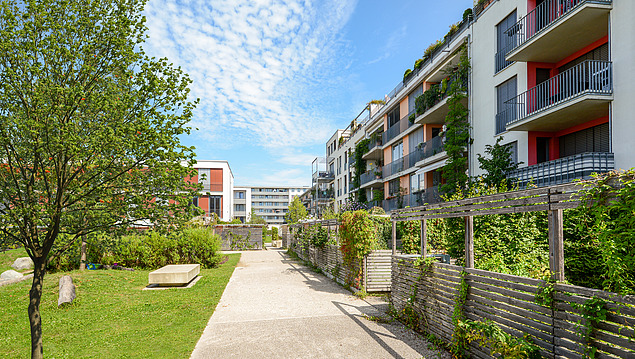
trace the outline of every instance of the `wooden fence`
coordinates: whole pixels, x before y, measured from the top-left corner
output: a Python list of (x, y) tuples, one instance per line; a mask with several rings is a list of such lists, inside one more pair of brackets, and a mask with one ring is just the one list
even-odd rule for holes
[[(489, 319), (506, 331), (518, 337), (528, 333), (535, 344), (539, 346), (543, 357), (552, 358), (584, 358), (587, 344), (597, 349), (595, 358), (635, 358), (635, 296), (622, 296), (612, 293), (564, 284), (555, 284), (554, 305), (550, 307), (536, 304), (536, 293), (547, 285), (545, 281), (439, 263), (435, 263), (430, 271), (424, 273), (415, 264), (416, 256), (396, 255), (393, 259), (391, 300), (397, 310), (401, 310), (410, 304), (421, 317), (419, 324), (421, 329), (427, 331), (448, 342), (452, 340), (454, 328), (452, 317), (462, 271), (469, 289), (463, 310), (467, 318), (473, 320)], [(572, 303), (581, 304), (593, 297), (606, 300), (607, 317), (592, 331), (588, 343), (582, 338), (585, 320), (581, 312)], [(479, 358), (492, 358), (488, 349), (471, 342), (469, 349), (471, 356)]]
[[(347, 285), (359, 270), (359, 268), (348, 268), (344, 261), (342, 253), (338, 245), (327, 245), (322, 248), (318, 248), (311, 245), (302, 245), (295, 236), (291, 232), (287, 237), (288, 247), (291, 249), (302, 259), (309, 262), (319, 268), (329, 276), (343, 285)], [(391, 261), (392, 255), (392, 250), (375, 250), (363, 258), (360, 282), (368, 292), (385, 292), (390, 291), (392, 263)], [(330, 236), (338, 239), (339, 223), (335, 220), (327, 220), (325, 221), (314, 221), (291, 226), (297, 230), (300, 226), (307, 228), (312, 225), (319, 224), (326, 228)]]
[[(416, 256), (393, 256), (392, 267), (392, 301), (397, 310), (411, 304), (422, 316), (421, 327), (447, 341), (451, 341), (454, 329), (452, 315), (462, 273), (469, 288), (466, 302), (463, 308), (467, 318), (473, 320), (491, 320), (512, 335), (521, 336), (528, 333), (541, 349), (541, 354), (548, 358), (584, 358), (587, 345), (597, 349), (595, 358), (635, 358), (635, 298), (561, 283), (564, 279), (563, 209), (580, 206), (578, 192), (580, 185), (567, 184), (558, 186), (497, 194), (394, 211), (391, 216), (393, 223), (393, 253), (396, 247), (396, 221), (421, 220), (421, 254), (427, 254), (426, 220), (434, 218), (452, 218), (463, 217), (465, 221), (465, 267), (436, 263), (430, 273), (423, 274), (414, 264)], [(536, 293), (547, 285), (545, 281), (474, 269), (473, 228), (473, 216), (526, 212), (531, 211), (548, 211), (550, 270), (558, 283), (554, 284), (553, 307), (545, 307), (536, 302)], [(602, 306), (608, 311), (606, 319), (599, 322), (591, 332), (588, 342), (582, 336), (585, 320), (580, 305), (595, 297), (606, 301)], [(470, 354), (480, 358), (490, 358), (489, 349), (471, 343)]]

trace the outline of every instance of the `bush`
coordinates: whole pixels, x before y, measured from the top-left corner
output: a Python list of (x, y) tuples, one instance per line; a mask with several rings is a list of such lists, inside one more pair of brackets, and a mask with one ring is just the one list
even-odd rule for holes
[(271, 231), (272, 241), (276, 241), (279, 240), (279, 232), (277, 227), (272, 227)]
[[(103, 234), (93, 234), (87, 240), (87, 262), (109, 265), (117, 263), (123, 266), (144, 269), (152, 269), (159, 268), (168, 264), (199, 264), (205, 268), (212, 268), (217, 266), (223, 257), (220, 255), (221, 241), (219, 236), (212, 233), (212, 231), (205, 228), (185, 228), (166, 235), (155, 231), (150, 231), (116, 238)], [(67, 271), (79, 268), (80, 257), (79, 250), (80, 241), (67, 239), (58, 242), (61, 249), (65, 244), (71, 247), (50, 261), (48, 268), (53, 271)]]
[(420, 237), (421, 226), (420, 221), (403, 221), (397, 223), (397, 234), (402, 243), (402, 249), (403, 253), (408, 254), (420, 254)]

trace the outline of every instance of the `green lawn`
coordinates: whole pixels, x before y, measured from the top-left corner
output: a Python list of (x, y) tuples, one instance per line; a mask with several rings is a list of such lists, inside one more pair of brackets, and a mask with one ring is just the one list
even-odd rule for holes
[[(55, 273), (46, 276), (41, 307), (43, 322), (43, 337), (45, 358), (185, 358), (189, 357), (214, 310), (239, 259), (241, 254), (230, 254), (227, 262), (215, 269), (201, 269), (202, 277), (194, 287), (187, 289), (176, 289), (141, 291), (147, 284), (149, 271), (75, 271), (68, 273)], [(31, 280), (0, 288), (0, 358), (25, 358), (30, 356), (30, 334), (27, 314), (28, 296)], [(76, 286), (77, 297), (72, 305), (59, 309), (57, 307), (59, 277), (70, 273)]]
[(272, 243), (272, 236), (270, 235), (266, 235), (264, 238), (264, 243)]
[(20, 249), (15, 249), (4, 252), (0, 252), (0, 273), (1, 273), (7, 270), (14, 269), (10, 267), (18, 257), (27, 257), (26, 251), (22, 248), (18, 248)]

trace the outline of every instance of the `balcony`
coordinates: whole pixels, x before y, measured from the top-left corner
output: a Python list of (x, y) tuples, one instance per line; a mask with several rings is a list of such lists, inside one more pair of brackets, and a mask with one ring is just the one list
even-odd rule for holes
[(506, 130), (539, 131), (556, 131), (568, 128), (607, 115), (610, 101), (612, 101), (612, 62), (604, 61), (587, 60), (550, 79), (506, 102), (506, 110), (497, 115), (497, 130), (501, 130), (504, 122)]
[(514, 46), (507, 54), (506, 59), (510, 61), (525, 61), (554, 63), (599, 40), (608, 34), (609, 26), (609, 13), (612, 8), (612, 0), (546, 0), (520, 20), (508, 31), (509, 35), (515, 37)]
[(614, 153), (604, 153), (588, 152), (530, 166), (519, 169), (509, 174), (507, 178), (512, 178), (516, 180), (520, 188), (526, 188), (529, 183), (539, 187), (548, 186), (571, 182), (576, 179), (584, 179), (589, 178), (591, 174), (595, 172), (600, 173), (607, 172), (614, 169)]
[(326, 201), (330, 201), (334, 199), (334, 194), (333, 190), (318, 190), (314, 195), (314, 200), (322, 202)]
[(201, 182), (202, 186), (201, 192), (223, 192), (223, 184), (221, 183), (209, 183)]
[[(449, 111), (449, 107), (447, 104), (447, 100), (452, 84), (457, 81), (458, 77), (452, 76), (447, 81), (446, 85), (436, 84), (415, 99), (416, 118), (414, 122), (418, 124), (441, 124), (445, 123), (445, 119)], [(463, 87), (467, 89), (467, 78), (463, 78), (459, 80), (463, 83)], [(463, 105), (467, 106), (468, 102), (467, 97), (462, 100)]]
[(400, 121), (396, 123), (392, 126), (386, 131), (382, 134), (382, 138), (383, 144), (388, 144), (388, 142), (407, 130), (410, 127), (415, 124), (409, 120), (408, 116), (404, 116)]
[(414, 192), (411, 194), (396, 196), (383, 201), (383, 209), (387, 212), (408, 207), (414, 207), (421, 206), (425, 204), (436, 203), (441, 201), (441, 198), (439, 194), (438, 187), (434, 186), (420, 191)]
[(333, 172), (331, 171), (318, 171), (313, 173), (313, 181), (316, 182), (329, 182), (333, 180), (334, 180), (335, 176)]
[(382, 168), (375, 168), (360, 175), (360, 188), (371, 187), (383, 187), (382, 176)]
[(372, 139), (372, 135), (365, 152), (361, 157), (365, 160), (374, 160), (379, 159), (383, 156), (382, 147), (383, 143), (381, 135), (377, 135), (377, 139)]
[(348, 186), (349, 190), (349, 193), (351, 193), (357, 190), (359, 188), (355, 187), (355, 186), (353, 182), (350, 182)]
[(414, 157), (416, 160), (417, 166), (423, 165), (424, 163), (419, 164), (418, 162), (423, 161), (436, 155), (444, 152), (444, 140), (441, 136), (437, 136), (429, 140), (418, 145), (418, 152), (419, 152), (418, 156)]

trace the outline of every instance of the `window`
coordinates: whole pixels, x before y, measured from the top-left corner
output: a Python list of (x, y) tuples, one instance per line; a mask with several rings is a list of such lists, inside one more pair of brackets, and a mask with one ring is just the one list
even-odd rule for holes
[(246, 211), (246, 207), (245, 204), (236, 204), (235, 207), (235, 211), (242, 212)]
[(414, 112), (415, 110), (415, 102), (417, 97), (423, 94), (423, 84), (421, 84), (414, 90), (408, 95), (408, 108), (409, 114)]
[(198, 197), (194, 197), (193, 196), (192, 201), (193, 206), (198, 207), (199, 205), (199, 201)]
[(608, 43), (603, 45), (602, 45), (591, 51), (577, 58), (558, 68), (558, 72), (562, 73), (571, 68), (587, 60), (592, 60), (609, 61), (609, 48)]
[(199, 183), (200, 183), (206, 188), (208, 188), (210, 184), (210, 169), (198, 169), (198, 175)]
[(422, 127), (411, 133), (408, 137), (409, 147), (409, 153), (411, 153), (416, 150), (417, 145), (418, 145), (423, 142), (423, 127)]
[(513, 62), (504, 60), (506, 55), (516, 44), (516, 35), (517, 31), (516, 26), (516, 10), (496, 26), (497, 40), (497, 52), (495, 56), (495, 72), (498, 72), (510, 65)]
[(245, 192), (235, 192), (235, 198), (238, 199), (245, 199)]
[(387, 114), (388, 126), (389, 127), (391, 127), (400, 121), (400, 107), (398, 104), (396, 107)]
[(518, 162), (518, 145), (517, 141), (514, 141), (505, 145), (506, 146), (509, 148), (512, 162), (515, 164), (519, 163)]
[(211, 213), (216, 213), (220, 218), (222, 213), (221, 202), (222, 196), (210, 196), (209, 201), (209, 213), (211, 216)]
[(401, 143), (392, 146), (392, 160), (393, 162), (398, 160), (402, 158), (403, 156), (403, 142), (399, 142)]
[(504, 132), (508, 123), (516, 119), (515, 104), (505, 103), (509, 100), (514, 99), (517, 95), (517, 81), (516, 77), (514, 77), (498, 86), (497, 87), (497, 104), (496, 127), (496, 134)]
[(389, 194), (390, 196), (394, 196), (399, 195), (400, 189), (400, 180), (398, 177), (397, 179), (391, 180), (389, 183)]
[(559, 137), (560, 158), (588, 152), (609, 152), (610, 148), (609, 127), (608, 123), (607, 123), (596, 126)]

